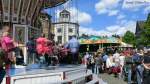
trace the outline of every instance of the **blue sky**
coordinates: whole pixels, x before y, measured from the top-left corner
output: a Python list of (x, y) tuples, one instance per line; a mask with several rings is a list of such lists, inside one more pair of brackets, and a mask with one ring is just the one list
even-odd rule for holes
[[(129, 30), (133, 32), (135, 32), (136, 22), (138, 20), (145, 20), (147, 17), (147, 15), (150, 11), (150, 0), (77, 0), (78, 6), (79, 7), (74, 6), (70, 7), (69, 10), (72, 14), (72, 16), (73, 18), (78, 17), (78, 19), (80, 26), (80, 34), (84, 33), (92, 35), (107, 35), (109, 36), (113, 34), (123, 35), (127, 30)], [(71, 3), (75, 2), (74, 0), (73, 2), (69, 2)], [(59, 11), (62, 9), (58, 9)], [(67, 5), (69, 4), (64, 4)], [(67, 7), (66, 5), (65, 7)]]

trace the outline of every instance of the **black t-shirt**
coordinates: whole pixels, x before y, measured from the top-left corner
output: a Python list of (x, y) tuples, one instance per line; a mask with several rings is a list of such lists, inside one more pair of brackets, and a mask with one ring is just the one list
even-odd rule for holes
[(150, 56), (144, 56), (144, 63), (150, 63)]

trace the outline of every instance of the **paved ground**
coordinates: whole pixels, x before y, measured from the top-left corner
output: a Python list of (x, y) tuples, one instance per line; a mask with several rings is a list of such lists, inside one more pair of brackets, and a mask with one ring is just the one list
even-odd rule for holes
[(115, 78), (114, 75), (109, 75), (106, 73), (102, 74), (100, 74), (100, 78), (101, 77), (103, 81), (107, 82), (109, 84), (128, 84), (126, 82), (118, 78)]

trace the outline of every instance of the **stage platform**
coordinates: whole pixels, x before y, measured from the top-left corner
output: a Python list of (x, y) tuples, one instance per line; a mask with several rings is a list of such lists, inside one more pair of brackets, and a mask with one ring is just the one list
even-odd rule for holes
[(84, 65), (65, 65), (55, 66), (51, 66), (47, 67), (39, 68), (37, 64), (33, 64), (35, 65), (26, 66), (28, 67), (23, 67), (19, 68), (11, 69), (9, 75), (10, 75), (9, 77), (5, 77), (5, 79), (4, 79), (2, 84), (87, 84), (85, 83), (90, 84), (103, 84), (101, 79), (100, 79), (89, 70), (88, 71)]

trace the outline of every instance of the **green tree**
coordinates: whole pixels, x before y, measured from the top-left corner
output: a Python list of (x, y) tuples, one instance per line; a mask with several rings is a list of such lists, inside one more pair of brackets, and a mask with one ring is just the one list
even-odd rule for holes
[(144, 24), (144, 28), (142, 28), (140, 37), (139, 38), (138, 37), (136, 41), (137, 45), (150, 46), (150, 15), (149, 13), (147, 20)]
[(135, 42), (135, 37), (134, 33), (133, 33), (129, 31), (127, 31), (124, 35), (122, 39), (123, 41), (123, 42), (134, 45), (135, 47), (136, 40)]

